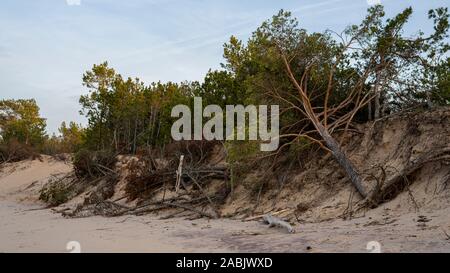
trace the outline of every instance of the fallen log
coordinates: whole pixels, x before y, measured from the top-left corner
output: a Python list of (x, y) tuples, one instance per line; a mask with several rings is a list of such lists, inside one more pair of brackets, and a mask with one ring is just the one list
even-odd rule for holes
[(212, 214), (205, 212), (199, 210), (192, 207), (190, 207), (186, 205), (175, 203), (167, 203), (163, 205), (166, 205), (172, 207), (185, 209), (186, 210), (192, 211), (202, 216), (207, 217), (213, 219), (217, 219), (218, 217), (218, 215), (216, 213)]

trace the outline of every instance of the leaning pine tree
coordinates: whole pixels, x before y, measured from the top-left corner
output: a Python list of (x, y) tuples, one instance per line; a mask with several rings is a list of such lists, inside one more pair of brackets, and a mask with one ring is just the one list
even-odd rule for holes
[[(391, 193), (398, 184), (404, 182), (405, 177), (418, 169), (428, 162), (438, 160), (450, 160), (450, 147), (445, 148), (423, 154), (419, 159), (405, 167), (405, 169), (385, 182), (385, 171), (376, 186), (369, 190), (365, 188), (364, 179), (353, 163), (343, 150), (340, 142), (333, 137), (333, 133), (339, 130), (343, 130), (345, 135), (357, 113), (369, 104), (373, 100), (379, 97), (378, 91), (370, 87), (374, 78), (381, 73), (390, 73), (392, 62), (378, 62), (379, 52), (375, 51), (371, 56), (365, 55), (365, 65), (355, 68), (349, 60), (359, 56), (357, 50), (364, 50), (364, 40), (368, 33), (375, 29), (379, 23), (379, 7), (369, 10), (369, 14), (360, 26), (350, 28), (346, 33), (347, 37), (337, 34), (343, 41), (335, 46), (336, 51), (331, 63), (325, 63), (319, 54), (314, 57), (304, 54), (305, 38), (308, 34), (297, 28), (297, 20), (290, 18), (290, 13), (281, 11), (278, 15), (273, 17), (272, 22), (266, 22), (259, 30), (275, 47), (283, 64), (288, 77), (298, 94), (297, 104), (293, 103), (276, 91), (272, 97), (291, 104), (291, 107), (301, 112), (310, 126), (303, 126), (300, 132), (284, 134), (279, 137), (304, 137), (318, 144), (323, 148), (330, 152), (346, 173), (354, 187), (365, 200), (364, 205), (375, 206), (384, 200), (384, 197)], [(412, 40), (391, 41), (389, 54), (401, 56), (404, 52), (415, 53), (418, 59), (422, 58), (420, 53), (429, 48), (423, 43), (433, 42), (435, 37), (444, 37), (448, 29), (448, 13), (441, 10), (440, 20), (435, 20), (435, 31), (440, 33), (431, 35), (430, 38), (419, 38)], [(349, 70), (348, 79), (353, 79), (346, 86), (345, 96), (330, 103), (333, 92), (340, 83), (336, 74)], [(324, 67), (327, 75), (327, 83), (325, 89), (309, 83), (314, 75), (323, 75)], [(400, 31), (404, 24), (404, 19), (398, 21), (400, 30), (392, 26), (390, 28)], [(394, 25), (398, 17), (387, 21)], [(397, 54), (393, 50), (403, 51)], [(403, 75), (402, 71), (395, 72)], [(387, 34), (383, 33), (385, 40)], [(323, 104), (319, 106), (318, 102)]]

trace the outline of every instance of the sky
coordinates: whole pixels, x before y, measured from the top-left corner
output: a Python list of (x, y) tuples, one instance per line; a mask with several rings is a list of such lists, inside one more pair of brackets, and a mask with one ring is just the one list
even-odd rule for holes
[(385, 7), (387, 16), (392, 16), (409, 6), (413, 7), (414, 13), (405, 31), (413, 35), (419, 29), (430, 31), (431, 24), (427, 17), (427, 11), (432, 8), (450, 5), (450, 0), (250, 0), (64, 0), (0, 0), (0, 99), (35, 98), (41, 109), (41, 115), (47, 119), (47, 131), (55, 133), (62, 121), (74, 121), (84, 124), (86, 119), (79, 115), (79, 96), (88, 92), (82, 85), (82, 74), (96, 64), (106, 61), (119, 73), (126, 77), (137, 77), (148, 84), (154, 81), (201, 81), (209, 69), (218, 69), (223, 61), (223, 45), (232, 34), (244, 42), (260, 24), (282, 9), (291, 11), (298, 19), (301, 27), (311, 31), (321, 32), (330, 29), (340, 32), (348, 25), (359, 23), (363, 18), (369, 5), (380, 1)]

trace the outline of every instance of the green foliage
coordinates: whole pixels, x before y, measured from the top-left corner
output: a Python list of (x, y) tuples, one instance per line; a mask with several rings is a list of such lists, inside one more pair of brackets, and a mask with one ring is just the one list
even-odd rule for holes
[(235, 141), (231, 142), (227, 142), (226, 144), (227, 154), (227, 162), (232, 163), (241, 163), (250, 159), (253, 159), (260, 151), (260, 143), (257, 141)]
[[(353, 85), (359, 78), (358, 72), (346, 63), (338, 64), (336, 60), (341, 51), (340, 45), (334, 40), (330, 33), (309, 33), (304, 29), (300, 28), (297, 20), (288, 12), (281, 10), (277, 15), (262, 24), (253, 34), (245, 44), (233, 37), (224, 47), (224, 56), (227, 62), (223, 65), (235, 78), (245, 91), (245, 102), (256, 104), (278, 104), (280, 108), (280, 133), (292, 135), (299, 132), (307, 123), (299, 101), (298, 91), (293, 85), (286, 73), (285, 65), (280, 55), (280, 51), (287, 55), (291, 63), (294, 74), (301, 76), (309, 69), (307, 86), (311, 87), (311, 100), (313, 107), (323, 107), (326, 90), (328, 89), (330, 72), (334, 69), (332, 91), (328, 101), (330, 107), (339, 104), (347, 97), (348, 87)], [(281, 141), (291, 141), (292, 137), (287, 137)]]
[(435, 72), (436, 78), (436, 82), (432, 91), (433, 102), (434, 101), (442, 105), (450, 105), (450, 58), (448, 58), (442, 62), (436, 67)]
[[(98, 177), (113, 167), (117, 153), (135, 153), (140, 148), (149, 149), (172, 143), (170, 131), (173, 120), (171, 110), (175, 105), (184, 104), (193, 107), (193, 96), (202, 96), (204, 105), (216, 104), (223, 108), (227, 105), (246, 104), (278, 104), (280, 108), (280, 134), (288, 136), (281, 139), (280, 145), (289, 144), (289, 153), (296, 154), (307, 150), (314, 142), (295, 136), (300, 132), (315, 132), (304, 113), (298, 92), (287, 75), (284, 61), (281, 56), (287, 56), (293, 73), (299, 80), (304, 76), (302, 87), (306, 89), (313, 108), (320, 112), (326, 106), (331, 109), (343, 103), (347, 105), (334, 114), (332, 122), (354, 110), (355, 102), (350, 90), (358, 89), (361, 96), (373, 96), (377, 89), (380, 94), (375, 99), (383, 105), (383, 111), (390, 112), (421, 103), (450, 105), (450, 65), (448, 37), (449, 16), (447, 7), (429, 10), (428, 16), (433, 24), (433, 30), (428, 36), (418, 29), (412, 37), (405, 36), (404, 30), (413, 13), (412, 8), (407, 8), (391, 18), (387, 18), (383, 6), (376, 5), (369, 8), (361, 24), (350, 26), (340, 35), (330, 31), (312, 33), (300, 27), (300, 23), (290, 12), (281, 10), (270, 19), (262, 23), (245, 43), (234, 36), (223, 47), (224, 62), (221, 70), (209, 70), (202, 82), (162, 83), (157, 81), (147, 85), (137, 78), (124, 78), (105, 62), (94, 66), (83, 74), (83, 84), (89, 92), (80, 97), (81, 113), (89, 120), (86, 129), (73, 122), (60, 124), (59, 135), (45, 136), (45, 119), (39, 116), (39, 108), (34, 100), (0, 100), (0, 161), (21, 160), (42, 152), (51, 154), (75, 152), (74, 165), (78, 176)], [(227, 142), (228, 160), (236, 174), (251, 165), (251, 159), (259, 155), (259, 143), (255, 141)], [(369, 106), (365, 106), (354, 115), (357, 120), (364, 121), (370, 118)], [(348, 50), (347, 41), (352, 49)]]
[(217, 70), (213, 71), (210, 70), (206, 75), (203, 83), (199, 87), (194, 89), (194, 95), (197, 96), (202, 97), (203, 101), (203, 104), (207, 105), (214, 104), (218, 105), (224, 110), (226, 105), (230, 105), (243, 104), (245, 99), (245, 89), (241, 85), (239, 81), (235, 79), (231, 72), (225, 71), (221, 71)]
[(260, 143), (257, 141), (234, 141), (232, 142), (226, 142), (225, 147), (227, 155), (226, 160), (229, 165), (230, 171), (230, 184), (232, 188), (238, 183), (235, 181), (241, 181), (252, 169), (255, 163), (254, 158), (260, 154)]
[[(326, 105), (331, 109), (347, 100), (352, 95), (351, 90), (359, 89), (360, 94), (373, 97), (376, 92), (381, 93), (373, 98), (383, 105), (379, 112), (396, 111), (424, 101), (445, 104), (448, 91), (446, 79), (448, 75), (447, 62), (442, 60), (448, 50), (448, 12), (445, 7), (429, 11), (429, 18), (434, 22), (434, 32), (427, 36), (421, 30), (414, 37), (406, 37), (403, 32), (414, 10), (408, 8), (391, 18), (385, 19), (384, 6), (376, 5), (369, 8), (367, 15), (361, 24), (348, 27), (342, 37), (330, 31), (322, 33), (310, 33), (299, 27), (299, 22), (290, 13), (283, 10), (261, 25), (245, 44), (232, 35), (229, 42), (224, 45), (224, 56), (226, 63), (221, 66), (228, 71), (245, 91), (241, 100), (249, 103), (266, 104), (279, 104), (281, 113), (280, 120), (281, 134), (294, 135), (300, 131), (307, 131), (315, 128), (308, 128), (297, 91), (287, 76), (285, 67), (280, 52), (288, 58), (293, 73), (299, 80), (304, 76), (303, 88), (307, 89), (312, 107), (320, 110), (324, 108), (327, 90), (331, 88)], [(334, 114), (334, 120), (346, 114), (355, 107), (351, 99), (347, 106)], [(354, 115), (357, 120), (364, 121), (371, 116), (367, 108), (364, 107)], [(293, 137), (286, 137), (281, 143), (291, 141)], [(348, 50), (349, 45), (354, 49)]]
[(82, 144), (85, 139), (85, 134), (84, 130), (81, 125), (78, 124), (74, 122), (70, 122), (68, 126), (67, 126), (65, 122), (62, 122), (61, 127), (60, 125), (59, 131), (61, 135), (60, 139), (62, 151), (67, 152), (75, 152), (80, 148)]
[[(391, 111), (428, 99), (444, 104), (448, 102), (448, 61), (441, 60), (447, 51), (448, 9), (441, 8), (430, 11), (429, 18), (434, 22), (434, 32), (427, 36), (419, 31), (415, 37), (405, 37), (403, 31), (413, 12), (410, 7), (391, 18), (386, 19), (382, 5), (369, 7), (367, 15), (361, 24), (348, 27), (341, 37), (330, 31), (319, 33), (310, 33), (300, 27), (297, 19), (289, 12), (281, 10), (269, 20), (262, 23), (245, 43), (233, 36), (224, 46), (222, 70), (209, 70), (202, 82), (166, 83), (157, 82), (146, 85), (138, 79), (125, 79), (105, 62), (94, 66), (83, 75), (83, 84), (90, 92), (80, 98), (81, 113), (88, 118), (88, 126), (83, 132), (71, 125), (61, 131), (65, 143), (73, 150), (81, 146), (88, 150), (110, 150), (121, 153), (135, 153), (139, 147), (152, 148), (165, 145), (171, 142), (170, 129), (174, 119), (170, 115), (172, 107), (178, 104), (193, 106), (193, 96), (202, 96), (204, 105), (216, 104), (223, 108), (229, 104), (280, 104), (280, 133), (289, 136), (281, 140), (281, 145), (288, 143), (300, 149), (311, 144), (295, 138), (295, 134), (301, 131), (315, 130), (307, 121), (299, 100), (298, 92), (286, 74), (286, 68), (280, 52), (288, 58), (295, 76), (305, 76), (304, 86), (308, 91), (313, 109), (322, 109), (325, 103), (330, 109), (344, 102), (346, 106), (333, 115), (334, 120), (345, 115), (354, 108), (353, 98), (348, 100), (351, 90), (358, 88), (361, 95), (372, 95), (374, 85), (383, 85), (379, 101), (385, 104), (386, 111)], [(253, 144), (246, 143), (230, 146), (229, 162), (239, 162), (240, 149), (251, 148)], [(364, 122), (368, 117), (365, 108), (355, 113), (356, 119)], [(355, 49), (347, 52), (346, 37)], [(233, 148), (238, 152), (233, 154)]]
[(190, 95), (195, 84), (184, 83), (180, 84), (170, 83), (163, 84), (159, 82), (146, 86), (138, 79), (129, 78), (125, 80), (105, 63), (94, 65), (91, 71), (87, 71), (83, 78), (84, 85), (90, 90), (88, 95), (81, 96), (80, 101), (82, 108), (80, 113), (86, 115), (89, 124), (86, 130), (85, 147), (92, 150), (111, 149), (126, 153), (135, 153), (138, 146), (144, 145), (151, 146), (156, 144), (160, 145), (170, 141), (170, 127), (173, 120), (170, 115), (172, 107), (178, 104), (190, 104)]
[(56, 155), (66, 153), (73, 153), (78, 151), (86, 140), (85, 137), (85, 129), (80, 125), (70, 121), (69, 125), (66, 125), (66, 122), (62, 122), (58, 130), (59, 130), (60, 135), (58, 136), (54, 134), (51, 137), (47, 136), (46, 137), (42, 150), (43, 153), (50, 155)]
[(34, 99), (26, 100), (21, 99), (17, 100), (0, 100), (0, 134), (2, 143), (7, 143), (14, 139), (21, 143), (35, 147), (39, 147), (43, 144), (45, 137), (45, 130), (46, 124), (45, 119), (40, 117), (39, 112), (39, 108)]
[(47, 203), (52, 206), (57, 206), (66, 202), (69, 200), (70, 191), (63, 182), (59, 181), (53, 181), (55, 182), (50, 182), (45, 185), (40, 191), (39, 199)]
[(369, 8), (367, 17), (360, 26), (353, 26), (346, 30), (348, 34), (360, 36), (357, 45), (360, 50), (354, 50), (352, 57), (358, 70), (373, 68), (368, 76), (368, 84), (377, 87), (380, 91), (380, 101), (387, 111), (395, 111), (422, 102), (442, 104), (440, 97), (443, 91), (445, 97), (445, 87), (441, 86), (438, 79), (441, 75), (439, 67), (445, 66), (445, 56), (449, 49), (448, 38), (449, 25), (448, 20), (448, 8), (439, 8), (430, 10), (428, 16), (434, 25), (433, 32), (426, 36), (424, 32), (418, 30), (414, 36), (408, 37), (404, 35), (404, 28), (414, 12), (410, 6), (395, 16), (384, 20), (385, 13), (382, 5), (377, 5)]
[(41, 149), (45, 140), (45, 119), (41, 118), (39, 114), (39, 108), (37, 105), (35, 100), (0, 100), (0, 162), (13, 161), (18, 161), (30, 158), (34, 158), (38, 156), (38, 153)]

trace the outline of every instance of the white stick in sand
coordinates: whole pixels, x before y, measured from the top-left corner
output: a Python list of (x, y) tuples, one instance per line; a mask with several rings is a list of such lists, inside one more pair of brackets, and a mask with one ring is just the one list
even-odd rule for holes
[(184, 155), (181, 155), (180, 158), (180, 160), (178, 168), (176, 172), (177, 177), (176, 178), (176, 193), (178, 193), (180, 186), (182, 174), (182, 167), (183, 163)]

